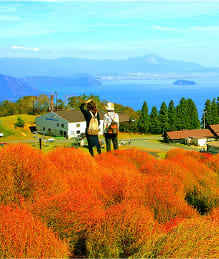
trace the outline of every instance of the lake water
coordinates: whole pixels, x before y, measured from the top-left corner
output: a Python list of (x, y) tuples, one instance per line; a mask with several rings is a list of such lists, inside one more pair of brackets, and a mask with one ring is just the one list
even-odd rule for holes
[(213, 98), (219, 97), (219, 78), (211, 78), (196, 78), (188, 79), (196, 82), (196, 85), (189, 85), (179, 86), (173, 85), (174, 79), (152, 80), (116, 80), (102, 81), (102, 87), (90, 87), (84, 88), (80, 87), (62, 87), (54, 89), (38, 88), (43, 91), (47, 91), (50, 95), (57, 91), (57, 98), (64, 100), (71, 96), (76, 96), (84, 94), (88, 95), (91, 94), (98, 95), (100, 99), (118, 103), (127, 106), (131, 107), (135, 110), (141, 110), (144, 101), (146, 101), (148, 106), (149, 112), (150, 113), (152, 107), (156, 105), (158, 112), (163, 101), (168, 105), (171, 100), (173, 100), (176, 107), (179, 103), (180, 99), (183, 97), (192, 99), (197, 107), (200, 118), (201, 118), (205, 103), (207, 99), (213, 100)]

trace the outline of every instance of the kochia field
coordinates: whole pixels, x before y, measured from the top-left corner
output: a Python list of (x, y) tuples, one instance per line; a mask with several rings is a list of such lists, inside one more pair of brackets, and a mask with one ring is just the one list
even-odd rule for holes
[(67, 257), (114, 258), (153, 258), (157, 257), (164, 258), (218, 258), (217, 244), (218, 236), (218, 189), (219, 155), (213, 155), (179, 149), (174, 149), (168, 152), (165, 159), (156, 159), (145, 152), (135, 149), (114, 151), (93, 157), (77, 148), (58, 148), (46, 153), (23, 144), (12, 145), (6, 145), (0, 149), (0, 257), (62, 258)]

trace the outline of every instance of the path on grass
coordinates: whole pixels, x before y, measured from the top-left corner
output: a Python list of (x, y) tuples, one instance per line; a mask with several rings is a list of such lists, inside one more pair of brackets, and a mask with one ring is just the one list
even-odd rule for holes
[[(134, 147), (145, 148), (151, 150), (163, 152), (166, 152), (170, 150), (170, 149), (177, 148), (182, 148), (186, 150), (192, 150), (199, 151), (199, 148), (195, 147), (183, 146), (185, 145), (178, 144), (174, 144), (164, 143), (156, 141), (154, 141), (158, 139), (159, 138), (154, 138), (152, 137), (148, 138), (141, 138), (131, 139), (131, 143), (128, 145)], [(162, 140), (162, 138), (159, 139)]]

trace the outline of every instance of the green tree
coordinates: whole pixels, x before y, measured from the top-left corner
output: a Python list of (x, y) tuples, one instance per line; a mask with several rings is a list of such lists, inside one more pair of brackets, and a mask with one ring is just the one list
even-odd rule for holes
[(203, 114), (202, 119), (202, 123), (204, 128), (208, 127), (207, 126), (212, 124), (212, 114), (211, 110), (212, 106), (211, 102), (208, 98), (205, 103)]
[(187, 107), (186, 111), (187, 125), (187, 129), (199, 129), (200, 127), (200, 120), (199, 120), (197, 108), (195, 104), (192, 99), (187, 99), (186, 101)]
[(153, 105), (150, 115), (150, 132), (154, 134), (158, 134), (162, 133), (162, 130), (160, 124), (158, 111), (156, 107), (154, 106)]
[(141, 112), (140, 117), (138, 123), (138, 128), (141, 133), (144, 133), (149, 132), (150, 126), (150, 118), (148, 112), (148, 107), (146, 101), (144, 101)]
[(17, 118), (17, 122), (14, 124), (16, 128), (17, 127), (22, 127), (23, 128), (25, 124), (25, 121), (21, 119), (22, 118), (18, 116)]
[(218, 120), (218, 124), (219, 122), (219, 97), (217, 97), (217, 110)]
[(37, 97), (35, 96), (25, 96), (20, 98), (16, 101), (18, 114), (25, 114), (23, 113), (30, 114), (36, 114), (37, 112), (37, 110), (35, 108), (35, 102), (37, 101)]
[(0, 105), (0, 116), (8, 116), (12, 115), (17, 114), (17, 111), (16, 104), (10, 101), (6, 100), (4, 101), (2, 101)]
[(182, 97), (179, 104), (178, 104), (176, 108), (177, 118), (177, 130), (187, 129), (187, 108), (186, 99), (183, 97)]
[(169, 129), (167, 130), (173, 131), (177, 130), (177, 115), (175, 106), (173, 100), (171, 100), (168, 106), (168, 121)]
[(218, 114), (218, 109), (217, 105), (216, 98), (214, 98), (211, 104), (211, 112), (212, 122), (210, 123), (215, 124), (219, 123)]
[(163, 134), (165, 132), (169, 129), (168, 116), (168, 111), (167, 106), (165, 102), (162, 102), (159, 113), (159, 116), (160, 126)]

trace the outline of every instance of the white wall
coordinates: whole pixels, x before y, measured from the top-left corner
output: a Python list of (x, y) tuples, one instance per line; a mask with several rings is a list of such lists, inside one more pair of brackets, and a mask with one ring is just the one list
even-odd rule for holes
[(45, 114), (36, 118), (36, 125), (37, 131), (39, 131), (45, 133), (52, 132), (50, 133), (59, 136), (61, 135), (60, 131), (61, 133), (62, 131), (64, 136), (64, 132), (68, 133), (68, 122), (62, 118), (56, 115), (55, 113), (51, 112), (46, 114)]
[(197, 146), (206, 146), (207, 139), (204, 139), (192, 138), (192, 143)]
[[(45, 114), (36, 118), (36, 125), (37, 131), (42, 132), (46, 135), (49, 131), (49, 129), (51, 130), (51, 134), (59, 136), (61, 136), (61, 130), (64, 136), (64, 132), (66, 132), (66, 136), (68, 136), (68, 138), (72, 138), (84, 133), (85, 133), (86, 127), (86, 123), (85, 121), (70, 123), (64, 119), (60, 117), (53, 112), (52, 112)], [(98, 134), (103, 134), (103, 120), (101, 120), (100, 123), (100, 133)]]

